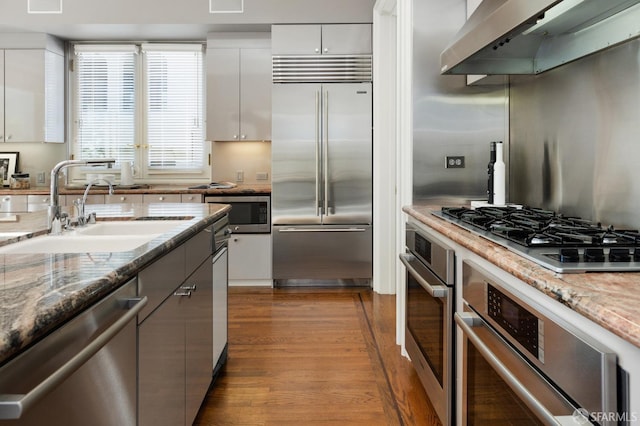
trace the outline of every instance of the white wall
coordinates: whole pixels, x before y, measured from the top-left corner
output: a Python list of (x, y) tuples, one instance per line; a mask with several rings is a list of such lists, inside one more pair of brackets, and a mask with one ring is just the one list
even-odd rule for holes
[[(212, 142), (212, 181), (223, 181), (236, 182), (236, 172), (242, 170), (244, 174), (244, 184), (259, 183), (268, 184), (271, 180), (271, 142)], [(258, 180), (256, 174), (265, 171), (268, 175), (268, 180)]]

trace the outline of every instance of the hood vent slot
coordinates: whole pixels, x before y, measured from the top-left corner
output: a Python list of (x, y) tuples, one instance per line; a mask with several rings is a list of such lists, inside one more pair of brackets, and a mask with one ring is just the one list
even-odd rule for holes
[(441, 54), (441, 73), (446, 74), (537, 74), (640, 36), (640, 0), (483, 0), (455, 37), (453, 41)]
[(314, 82), (372, 82), (372, 55), (312, 55), (308, 56), (296, 55), (289, 56), (272, 56), (273, 74), (273, 83)]

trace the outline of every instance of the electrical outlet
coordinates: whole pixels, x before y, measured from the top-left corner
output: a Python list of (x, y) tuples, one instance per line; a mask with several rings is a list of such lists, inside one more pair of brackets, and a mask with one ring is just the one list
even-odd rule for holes
[(237, 170), (236, 173), (236, 181), (239, 182), (243, 182), (244, 178), (244, 171), (242, 170)]
[(37, 173), (37, 183), (40, 184), (44, 184), (45, 182), (45, 176), (46, 176), (44, 171), (41, 171)]
[(465, 157), (463, 156), (446, 156), (445, 159), (445, 168), (465, 168)]
[(268, 180), (268, 172), (257, 172), (256, 175), (256, 180)]

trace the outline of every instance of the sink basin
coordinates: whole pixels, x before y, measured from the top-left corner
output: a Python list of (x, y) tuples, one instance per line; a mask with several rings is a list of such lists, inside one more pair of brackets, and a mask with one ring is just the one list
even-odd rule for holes
[(0, 254), (60, 253), (112, 252), (120, 252), (132, 250), (152, 240), (160, 235), (173, 229), (180, 224), (184, 224), (185, 220), (152, 220), (148, 221), (109, 221), (92, 224), (58, 235), (45, 235), (36, 237), (0, 247)]
[(120, 252), (132, 250), (156, 238), (160, 234), (126, 236), (120, 235), (92, 235), (91, 237), (80, 235), (67, 235), (53, 236), (47, 235), (41, 236), (0, 247), (0, 254), (19, 254), (42, 253), (75, 253), (98, 252)]
[(119, 235), (126, 235), (131, 236), (135, 235), (162, 234), (186, 222), (183, 220), (152, 220), (150, 221), (112, 221), (100, 222), (76, 229), (74, 232), (80, 235), (104, 235), (108, 236)]

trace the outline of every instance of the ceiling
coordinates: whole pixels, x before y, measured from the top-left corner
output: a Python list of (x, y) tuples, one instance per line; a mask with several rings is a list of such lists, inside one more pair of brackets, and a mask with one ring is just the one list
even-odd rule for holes
[(34, 14), (27, 13), (27, 0), (0, 0), (0, 33), (47, 33), (65, 40), (205, 40), (208, 32), (250, 31), (268, 32), (273, 23), (345, 23), (372, 22), (374, 0), (324, 0), (320, 3), (316, 0), (243, 0), (243, 13), (209, 13), (210, 0), (47, 0), (60, 3), (64, 13)]

